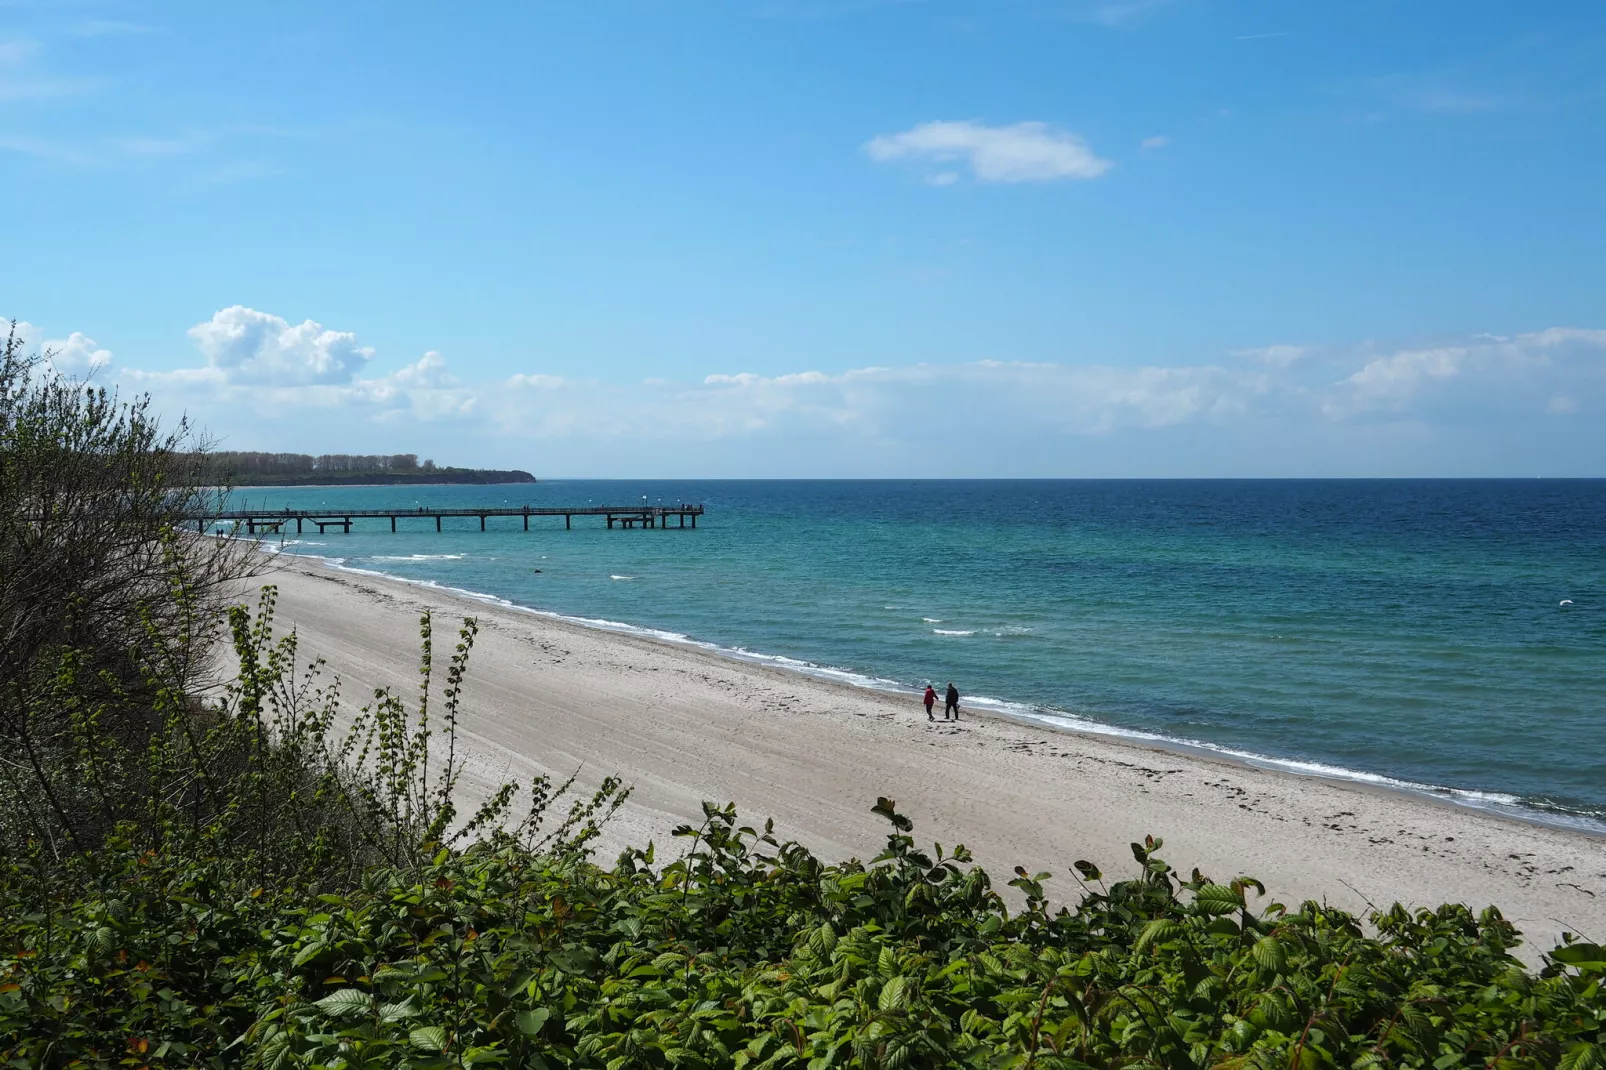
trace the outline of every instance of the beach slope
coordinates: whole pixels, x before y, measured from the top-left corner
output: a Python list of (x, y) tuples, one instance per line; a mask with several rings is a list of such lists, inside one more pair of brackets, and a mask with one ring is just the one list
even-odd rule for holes
[(502, 781), (545, 772), (593, 786), (606, 775), (619, 775), (635, 792), (601, 844), (606, 858), (627, 842), (673, 850), (668, 832), (679, 823), (701, 820), (701, 801), (734, 802), (751, 823), (773, 817), (778, 837), (796, 839), (824, 858), (871, 857), (882, 845), (888, 826), (869, 812), (878, 795), (892, 797), (914, 821), (918, 840), (967, 845), (1000, 885), (1016, 865), (1054, 872), (1059, 898), (1075, 898), (1074, 860), (1089, 859), (1114, 876), (1135, 870), (1129, 843), (1150, 834), (1166, 840), (1162, 856), (1185, 874), (1195, 867), (1218, 881), (1245, 874), (1262, 879), (1272, 898), (1292, 907), (1311, 897), (1364, 913), (1368, 905), (1496, 904), (1529, 938), (1529, 960), (1568, 930), (1606, 937), (1606, 839), (1517, 821), (1425, 798), (985, 717), (929, 724), (914, 693), (905, 700), (655, 640), (600, 631), (434, 589), (281, 557), (258, 582), (278, 586), (278, 629), (297, 629), (303, 657), (322, 656), (349, 700), (359, 704), (380, 685), (410, 694), (417, 673), (418, 617), (426, 608), (435, 614), (438, 645), (470, 614), (481, 623), (465, 692), (466, 802), (482, 796)]

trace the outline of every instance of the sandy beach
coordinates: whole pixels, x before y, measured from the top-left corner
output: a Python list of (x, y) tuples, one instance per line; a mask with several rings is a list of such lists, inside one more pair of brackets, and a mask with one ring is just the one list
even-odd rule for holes
[(672, 850), (669, 829), (699, 816), (701, 800), (733, 801), (751, 822), (773, 817), (777, 832), (828, 858), (874, 855), (888, 826), (869, 812), (878, 795), (890, 796), (913, 821), (920, 841), (967, 845), (1000, 885), (1015, 865), (1052, 872), (1061, 898), (1075, 898), (1074, 859), (1089, 859), (1113, 875), (1135, 870), (1129, 844), (1147, 834), (1165, 838), (1164, 858), (1185, 873), (1195, 867), (1219, 881), (1244, 873), (1263, 880), (1272, 899), (1292, 906), (1313, 897), (1364, 913), (1368, 905), (1496, 904), (1528, 937), (1530, 961), (1567, 929), (1606, 939), (1606, 840), (1366, 786), (1255, 768), (1217, 759), (969, 714), (957, 723), (928, 723), (915, 693), (906, 700), (660, 641), (604, 632), (434, 589), (281, 557), (257, 581), (279, 587), (278, 628), (298, 630), (303, 657), (321, 656), (351, 703), (388, 684), (409, 695), (416, 679), (419, 613), (434, 611), (438, 641), (454, 634), (461, 617), (475, 616), (481, 625), (465, 691), (467, 767), (462, 787), (466, 802), (508, 779), (576, 773), (586, 787), (615, 774), (635, 789), (600, 848), (605, 859), (627, 841)]

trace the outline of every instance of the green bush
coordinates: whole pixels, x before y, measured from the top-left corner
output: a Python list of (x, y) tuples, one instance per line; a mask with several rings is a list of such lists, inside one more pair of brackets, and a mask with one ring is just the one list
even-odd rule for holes
[(1405, 1066), (1598, 1067), (1606, 1021), (1601, 948), (1577, 943), (1557, 950), (1542, 977), (1530, 976), (1507, 954), (1515, 935), (1493, 910), (1476, 917), (1462, 907), (1378, 915), (1373, 939), (1350, 916), (1309, 901), (1294, 911), (1249, 906), (1251, 883), (1178, 882), (1146, 846), (1135, 847), (1150, 876), (1089, 894), (1074, 912), (1007, 911), (979, 869), (920, 853), (900, 830), (874, 863), (828, 866), (758, 830), (737, 828), (731, 810), (710, 807), (689, 855), (660, 869), (641, 851), (604, 870), (569, 849), (534, 854), (504, 843), (443, 852), (419, 869), (376, 868), (344, 894), (246, 888), (225, 860), (172, 860), (113, 845), (95, 890), (27, 916), (7, 912), (0, 958), (0, 1041), (11, 1066), (646, 1067)]
[[(205, 717), (213, 734), (243, 724), (303, 771), (273, 782), (310, 784), (319, 801), (288, 805), (298, 822), (326, 824), (270, 848), (225, 808), (197, 832), (175, 806), (150, 825), (126, 824), (95, 853), (61, 863), (45, 852), (7, 858), (0, 891), (0, 1066), (396, 1067), (1042, 1067), (1600, 1067), (1606, 1038), (1606, 951), (1580, 942), (1557, 948), (1536, 977), (1509, 954), (1519, 937), (1494, 909), (1374, 913), (1370, 932), (1353, 916), (1317, 903), (1262, 905), (1258, 881), (1181, 877), (1159, 858), (1159, 840), (1132, 845), (1141, 876), (1108, 884), (1093, 864), (1076, 862), (1084, 892), (1075, 910), (1048, 908), (1044, 872), (1011, 879), (1026, 905), (1013, 912), (964, 850), (921, 852), (891, 800), (874, 808), (893, 825), (884, 851), (869, 863), (826, 864), (763, 828), (742, 826), (733, 808), (705, 804), (702, 823), (675, 831), (686, 851), (660, 865), (652, 849), (626, 851), (610, 869), (591, 861), (586, 848), (623, 793), (610, 781), (540, 838), (543, 817), (563, 787), (537, 783), (528, 818), (507, 820), (514, 788), (469, 822), (457, 822), (450, 804), (455, 714), (473, 624), (466, 625), (448, 677), (443, 718), (431, 726), (428, 618), (421, 696), (413, 712), (385, 692), (352, 719), (311, 673), (292, 680), (294, 639), (272, 639), (270, 590), (255, 624), (234, 613), (240, 679)], [(235, 773), (238, 802), (258, 793), (249, 762)], [(361, 865), (328, 865), (331, 844), (365, 859)]]

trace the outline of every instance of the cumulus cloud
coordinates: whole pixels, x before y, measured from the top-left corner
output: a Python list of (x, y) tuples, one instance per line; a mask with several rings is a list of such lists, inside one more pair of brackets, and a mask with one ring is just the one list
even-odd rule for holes
[[(242, 448), (276, 448), (289, 436), (306, 448), (448, 450), (464, 461), (463, 443), (484, 442), (489, 464), (504, 462), (522, 440), (543, 456), (571, 458), (564, 470), (627, 473), (700, 456), (701, 474), (1078, 474), (1212, 474), (1197, 467), (1210, 444), (1240, 442), (1239, 462), (1219, 474), (1276, 471), (1286, 474), (1396, 474), (1413, 470), (1398, 451), (1433, 447), (1472, 474), (1502, 473), (1522, 451), (1555, 450), (1556, 435), (1571, 436), (1566, 458), (1575, 468), (1606, 447), (1589, 414), (1606, 402), (1606, 330), (1560, 327), (1518, 335), (1474, 335), (1393, 349), (1316, 347), (1285, 343), (1231, 351), (1224, 362), (1126, 366), (1109, 363), (985, 360), (951, 363), (893, 362), (844, 370), (815, 368), (776, 374), (732, 367), (692, 379), (615, 382), (559, 377), (534, 368), (489, 380), (465, 379), (434, 349), (386, 374), (366, 373), (373, 354), (350, 334), (235, 306), (191, 331), (204, 362), (163, 373), (123, 367), (113, 380), (151, 391), (170, 412), (186, 411)], [(106, 367), (111, 354), (77, 332), (58, 344), (63, 371)], [(1343, 468), (1344, 458), (1369, 458), (1377, 468)], [(1128, 449), (1150, 458), (1141, 470), (1128, 465)], [(1074, 467), (1088, 457), (1105, 458), (1095, 470)], [(18, 325), (31, 340), (42, 336), (36, 327)]]
[(329, 330), (309, 319), (296, 326), (281, 317), (237, 305), (218, 311), (210, 320), (192, 327), (188, 332), (208, 361), (209, 368), (222, 382), (279, 386), (349, 383), (373, 356), (373, 349), (358, 345), (354, 333)]
[(1408, 351), (1371, 361), (1345, 381), (1363, 395), (1402, 401), (1425, 383), (1452, 379), (1460, 375), (1469, 350), (1463, 347), (1444, 347), (1431, 349)]
[[(942, 165), (960, 163), (967, 165), (976, 181), (988, 183), (1034, 183), (1098, 178), (1114, 165), (1096, 155), (1080, 137), (1042, 122), (1023, 122), (1001, 127), (968, 121), (929, 121), (902, 132), (874, 137), (864, 149), (876, 162), (911, 161)], [(957, 180), (957, 174), (944, 166), (927, 179), (942, 186)]]
[(26, 350), (36, 351), (43, 361), (42, 366), (35, 371), (47, 374), (51, 371), (72, 378), (89, 378), (112, 362), (113, 356), (109, 350), (102, 348), (92, 339), (80, 332), (71, 332), (66, 339), (45, 339), (40, 328), (26, 321), (9, 321), (0, 316), (0, 336), (13, 331)]
[(57, 372), (70, 377), (81, 378), (89, 376), (111, 363), (113, 357), (110, 351), (99, 347), (95, 341), (78, 332), (72, 332), (65, 340), (44, 341), (41, 348), (47, 359)]
[(1606, 382), (1606, 330), (1553, 328), (1514, 336), (1476, 335), (1463, 343), (1409, 348), (1370, 358), (1326, 391), (1322, 410), (1328, 416), (1341, 419), (1369, 413), (1417, 411), (1427, 407), (1457, 406), (1461, 411), (1486, 411), (1515, 406), (1554, 413), (1565, 411), (1554, 406), (1552, 393), (1576, 404), (1569, 392), (1574, 388), (1598, 391)]
[(453, 387), (459, 385), (459, 380), (447, 370), (445, 358), (438, 352), (433, 350), (425, 353), (417, 362), (405, 366), (394, 374), (393, 378), (399, 386), (435, 389)]

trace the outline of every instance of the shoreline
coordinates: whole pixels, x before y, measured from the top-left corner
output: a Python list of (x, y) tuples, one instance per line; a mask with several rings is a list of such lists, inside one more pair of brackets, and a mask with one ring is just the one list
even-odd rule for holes
[[(1020, 726), (1106, 741), (1152, 751), (1382, 792), (1508, 820), (1516, 823), (1580, 834), (1606, 841), (1606, 823), (1582, 815), (1537, 809), (1504, 792), (1418, 783), (1368, 771), (1332, 766), (1315, 760), (1260, 754), (1201, 741), (1110, 725), (1067, 711), (987, 696), (967, 697), (967, 711)], [(632, 637), (705, 653), (721, 659), (803, 677), (823, 684), (886, 697), (907, 696), (920, 687), (795, 658), (726, 646), (661, 629), (598, 618), (587, 618), (523, 605), (497, 595), (346, 565), (341, 557), (272, 550), (271, 556), (310, 560), (324, 568), (445, 593), (473, 602), (609, 635)]]
[(1152, 833), (1169, 841), (1162, 855), (1184, 874), (1195, 866), (1218, 878), (1246, 873), (1261, 878), (1276, 902), (1323, 899), (1364, 916), (1369, 903), (1498, 905), (1527, 935), (1530, 962), (1565, 931), (1606, 931), (1606, 839), (1591, 831), (1526, 820), (1422, 793), (1262, 766), (1220, 754), (1040, 724), (972, 707), (963, 722), (926, 722), (915, 699), (721, 653), (717, 648), (581, 623), (493, 598), (279, 552), (256, 582), (279, 586), (278, 631), (299, 630), (302, 660), (320, 655), (351, 697), (385, 684), (404, 690), (416, 673), (418, 612), (431, 609), (440, 628), (463, 614), (478, 617), (482, 629), (467, 681), (465, 804), (507, 780), (579, 772), (582, 788), (616, 773), (637, 792), (599, 846), (599, 855), (653, 839), (666, 848), (671, 827), (699, 815), (701, 800), (734, 801), (749, 820), (775, 817), (778, 832), (826, 858), (872, 857), (887, 830), (868, 810), (877, 795), (889, 795), (915, 822), (918, 841), (964, 842), (995, 877), (1020, 864), (1056, 872), (1057, 896), (1070, 896), (1078, 885), (1068, 863), (1082, 857), (1117, 875), (1132, 867), (1127, 843)]

